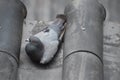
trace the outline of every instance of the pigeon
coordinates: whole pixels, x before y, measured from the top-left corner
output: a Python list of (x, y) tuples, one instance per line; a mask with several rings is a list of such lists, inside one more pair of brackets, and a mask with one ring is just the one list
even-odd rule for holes
[[(64, 26), (66, 22), (66, 16), (62, 14), (59, 14), (57, 15), (55, 20), (51, 22), (50, 23), (47, 27), (36, 34), (29, 37), (26, 41), (27, 42), (28, 42), (25, 47), (25, 50), (27, 54), (30, 58), (32, 61), (42, 64), (46, 64), (50, 62), (52, 60), (58, 49), (58, 45), (60, 44), (60, 39), (62, 39), (63, 35), (65, 31), (65, 26)], [(61, 36), (62, 34), (62, 37)]]

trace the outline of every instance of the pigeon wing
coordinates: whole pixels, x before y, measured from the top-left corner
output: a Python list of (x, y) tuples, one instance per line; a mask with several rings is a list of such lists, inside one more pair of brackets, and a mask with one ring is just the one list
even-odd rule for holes
[(43, 57), (40, 63), (44, 64), (50, 62), (56, 53), (57, 52), (59, 43), (57, 39), (56, 41), (53, 41), (48, 44), (50, 45), (48, 45), (46, 50), (47, 50), (43, 56)]

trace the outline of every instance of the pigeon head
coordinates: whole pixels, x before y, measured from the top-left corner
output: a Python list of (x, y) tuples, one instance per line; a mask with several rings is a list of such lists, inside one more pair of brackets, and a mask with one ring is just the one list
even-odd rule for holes
[(25, 47), (25, 50), (27, 54), (30, 58), (32, 61), (39, 63), (40, 62), (42, 57), (44, 53), (44, 46), (42, 42), (41, 42), (39, 38), (32, 36), (28, 39), (30, 40), (26, 40), (28, 41), (28, 43)]

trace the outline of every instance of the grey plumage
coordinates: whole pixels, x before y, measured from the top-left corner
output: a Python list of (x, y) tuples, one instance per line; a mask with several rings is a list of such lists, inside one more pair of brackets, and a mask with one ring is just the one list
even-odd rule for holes
[(59, 37), (61, 33), (64, 28), (64, 25), (66, 21), (66, 19), (65, 15), (57, 15), (56, 19), (50, 24), (48, 24), (50, 25), (38, 33), (30, 37), (28, 41), (30, 42), (26, 45), (25, 51), (26, 49), (26, 52), (31, 59), (32, 60), (36, 62), (38, 62), (42, 64), (45, 64), (51, 61), (58, 49), (59, 41)]

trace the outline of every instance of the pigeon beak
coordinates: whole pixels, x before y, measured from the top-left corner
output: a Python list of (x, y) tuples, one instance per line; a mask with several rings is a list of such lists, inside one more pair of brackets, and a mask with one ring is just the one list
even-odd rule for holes
[(26, 39), (25, 42), (29, 42), (29, 39)]

